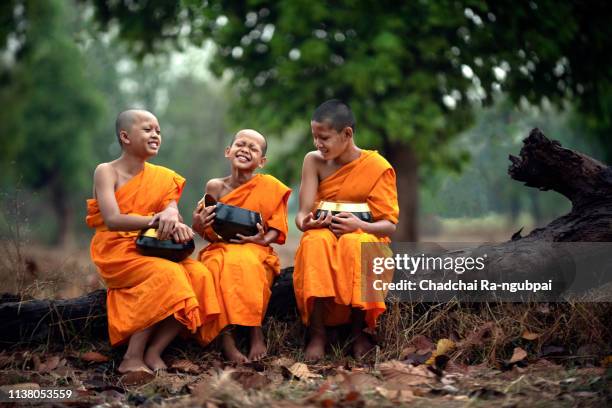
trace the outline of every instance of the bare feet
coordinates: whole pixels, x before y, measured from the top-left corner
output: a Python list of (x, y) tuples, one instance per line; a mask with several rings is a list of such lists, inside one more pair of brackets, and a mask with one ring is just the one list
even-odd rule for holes
[(353, 343), (353, 354), (356, 359), (360, 359), (366, 355), (374, 346), (367, 335), (362, 332), (358, 335), (357, 335)]
[(150, 349), (145, 352), (144, 361), (151, 370), (156, 371), (161, 370), (165, 370), (168, 368), (167, 366), (158, 353), (152, 352)]
[(232, 333), (226, 331), (221, 334), (221, 340), (223, 353), (228, 360), (240, 364), (249, 362), (249, 359), (245, 355), (240, 352), (236, 346)]
[(117, 369), (119, 373), (124, 374), (130, 372), (142, 371), (144, 372), (153, 373), (141, 358), (136, 358), (124, 357), (121, 363)]
[(326, 335), (324, 329), (322, 330), (311, 330), (311, 337), (305, 351), (305, 360), (313, 362), (319, 360), (324, 357), (327, 340)]
[(267, 351), (267, 347), (261, 327), (252, 327), (250, 330), (250, 350), (247, 358), (251, 361), (256, 361), (266, 356)]

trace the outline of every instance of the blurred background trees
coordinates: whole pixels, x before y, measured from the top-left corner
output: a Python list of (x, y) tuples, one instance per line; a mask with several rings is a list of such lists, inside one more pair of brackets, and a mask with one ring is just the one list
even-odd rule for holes
[(411, 240), (418, 238), (418, 218), (430, 229), (434, 218), (481, 217), (493, 213), (515, 225), (523, 214), (540, 223), (568, 209), (563, 199), (530, 191), (507, 178), (507, 154), (518, 150), (521, 138), (531, 126), (540, 126), (549, 135), (604, 160), (612, 159), (612, 144), (606, 142), (612, 116), (610, 6), (604, 1), (558, 3), (546, 0), (526, 2), (468, 1), (287, 1), (112, 1), (100, 0), (58, 1), (10, 0), (0, 5), (1, 39), (4, 46), (0, 78), (0, 100), (5, 107), (0, 122), (3, 192), (24, 188), (30, 213), (51, 215), (46, 208), (54, 208), (56, 224), (44, 223), (48, 241), (66, 236), (72, 211), (81, 220), (94, 166), (119, 154), (112, 127), (116, 112), (128, 107), (146, 107), (159, 116), (165, 143), (156, 162), (174, 168), (189, 179), (181, 209), (188, 215), (205, 181), (224, 172), (223, 148), (237, 127), (254, 127), (270, 137), (270, 171), (291, 185), (297, 183), (304, 153), (312, 148), (309, 123), (312, 110), (323, 101), (334, 96), (348, 101), (357, 116), (357, 144), (382, 152), (397, 169), (401, 208), (401, 224), (396, 239)]

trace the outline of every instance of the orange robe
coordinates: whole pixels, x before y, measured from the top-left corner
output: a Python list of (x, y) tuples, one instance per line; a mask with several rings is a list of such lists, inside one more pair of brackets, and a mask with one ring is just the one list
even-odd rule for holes
[[(155, 257), (144, 256), (137, 252), (135, 242), (138, 232), (109, 231), (105, 225), (96, 199), (88, 199), (86, 223), (96, 231), (90, 246), (91, 256), (107, 286), (107, 310), (110, 342), (114, 346), (126, 342), (132, 334), (147, 328), (169, 316), (173, 316), (193, 333), (204, 322), (210, 319), (219, 312), (211, 274), (201, 263), (189, 258), (179, 263)], [(145, 163), (144, 169), (116, 191), (115, 195), (121, 214), (151, 215), (164, 210), (171, 201), (178, 201), (186, 180), (173, 171), (163, 167)], [(193, 288), (207, 295), (200, 298), (200, 304)]]
[[(331, 326), (350, 322), (351, 308), (359, 308), (366, 311), (365, 321), (370, 329), (375, 327), (377, 318), (385, 309), (383, 293), (373, 298), (362, 290), (366, 286), (362, 279), (361, 252), (361, 243), (367, 242), (390, 243), (389, 237), (378, 237), (360, 230), (337, 237), (327, 228), (307, 230), (303, 235), (295, 257), (294, 276), (294, 288), (297, 304), (304, 324), (309, 325), (315, 298), (328, 298), (325, 302), (324, 324)], [(368, 202), (374, 221), (387, 220), (397, 224), (399, 212), (397, 196), (395, 172), (388, 162), (375, 151), (363, 150), (359, 158), (345, 165), (319, 183), (317, 200), (348, 202)], [(383, 251), (389, 257), (389, 249), (384, 245), (378, 245), (373, 251)]]
[[(197, 339), (204, 344), (210, 343), (227, 325), (261, 326), (271, 294), (271, 287), (275, 276), (280, 273), (280, 261), (272, 247), (252, 243), (240, 244), (224, 242), (213, 242), (206, 247), (199, 253), (199, 259), (213, 275), (221, 312), (217, 318), (198, 329)], [(257, 174), (250, 180), (219, 199), (222, 203), (240, 207), (260, 213), (266, 229), (273, 228), (279, 232), (276, 244), (284, 244), (288, 230), (287, 219), (287, 203), (291, 190), (271, 175)]]

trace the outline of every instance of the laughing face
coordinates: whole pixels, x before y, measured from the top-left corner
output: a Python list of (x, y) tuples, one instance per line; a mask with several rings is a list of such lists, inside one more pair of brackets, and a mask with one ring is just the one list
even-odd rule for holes
[(264, 165), (266, 160), (264, 151), (265, 147), (265, 139), (262, 135), (255, 131), (249, 130), (243, 130), (237, 133), (231, 146), (227, 147), (225, 151), (225, 156), (234, 168), (245, 170), (253, 170)]
[(351, 128), (345, 128), (339, 132), (326, 122), (320, 123), (322, 122), (311, 121), (311, 129), (313, 137), (313, 144), (325, 160), (331, 160), (336, 158), (345, 151), (350, 141), (350, 136), (347, 129)]
[(139, 111), (136, 115), (134, 122), (128, 131), (122, 133), (122, 144), (140, 156), (149, 157), (157, 155), (162, 142), (160, 126), (156, 117), (151, 113), (144, 111)]

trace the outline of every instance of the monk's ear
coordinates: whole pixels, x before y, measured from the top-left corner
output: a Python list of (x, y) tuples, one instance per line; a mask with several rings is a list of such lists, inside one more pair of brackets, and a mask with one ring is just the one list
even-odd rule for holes
[(263, 156), (260, 161), (260, 164), (258, 166), (259, 168), (263, 168), (265, 165), (267, 161), (267, 158), (264, 156)]
[(231, 146), (229, 146), (225, 148), (224, 153), (224, 157), (227, 158), (229, 157), (230, 150)]
[(343, 129), (343, 135), (348, 139), (353, 137), (353, 129), (350, 127), (348, 126)]
[(121, 130), (119, 134), (119, 138), (120, 140), (122, 145), (130, 144), (131, 143), (129, 139), (129, 137), (127, 131), (123, 130)]

